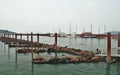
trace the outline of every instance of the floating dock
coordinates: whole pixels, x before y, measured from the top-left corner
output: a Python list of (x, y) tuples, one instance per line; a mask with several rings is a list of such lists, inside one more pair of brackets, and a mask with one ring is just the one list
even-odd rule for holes
[[(116, 56), (112, 57), (111, 58), (110, 51), (111, 43), (110, 38), (111, 40), (110, 35), (109, 33), (108, 36), (108, 41), (109, 39), (107, 46), (108, 49), (107, 50), (108, 53), (107, 56), (103, 56), (97, 55), (91, 51), (84, 50), (71, 48), (67, 48), (67, 46), (63, 47), (57, 46), (57, 32), (54, 37), (55, 37), (55, 40), (53, 45), (42, 43), (39, 42), (39, 37), (42, 36), (46, 36), (43, 34), (36, 34), (30, 33), (32, 34), (3, 34), (1, 38), (0, 36), (0, 40), (6, 44), (8, 44), (9, 47), (15, 47), (16, 51), (16, 63), (17, 61), (17, 53), (31, 53), (32, 59), (32, 63), (38, 64), (55, 63), (73, 63), (88, 62), (99, 62), (108, 60), (106, 61), (109, 62), (114, 59), (116, 59), (113, 61), (117, 61), (115, 60), (119, 61), (120, 58)], [(45, 52), (49, 52), (47, 53), (53, 52), (55, 53), (55, 57), (48, 59), (46, 59), (42, 57), (33, 57), (33, 54), (36, 53), (42, 53)], [(75, 56), (71, 56), (63, 57), (62, 58), (57, 56), (58, 55), (56, 54), (61, 52), (66, 53), (74, 55)], [(33, 40), (33, 36), (36, 36), (37, 38), (37, 42), (34, 42)], [(26, 36), (27, 40), (23, 40), (22, 37), (22, 36)], [(19, 36), (20, 36), (20, 39), (16, 38)], [(29, 36), (32, 39), (30, 40), (29, 41)]]

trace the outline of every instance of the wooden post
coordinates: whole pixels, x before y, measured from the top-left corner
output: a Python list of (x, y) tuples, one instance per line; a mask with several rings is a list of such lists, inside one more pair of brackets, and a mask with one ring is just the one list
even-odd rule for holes
[(29, 50), (29, 34), (27, 34), (27, 40), (28, 44), (27, 47)]
[(31, 50), (32, 62), (33, 60), (33, 33), (31, 33)]
[(111, 33), (108, 33), (107, 38), (107, 62), (111, 62)]
[(5, 37), (5, 32), (4, 34), (4, 39)]
[(2, 33), (2, 37), (4, 37), (4, 33)]
[(20, 35), (20, 40), (22, 40), (22, 32)]
[(120, 54), (120, 32), (118, 35), (118, 54)]
[[(5, 36), (5, 32), (3, 36), (3, 40), (4, 42), (6, 37)], [(5, 42), (4, 44), (4, 52), (5, 50)]]
[(22, 44), (22, 32), (20, 35), (20, 47)]
[(15, 51), (16, 57), (15, 61), (17, 64), (17, 34), (15, 34)]
[(3, 32), (2, 34), (2, 38), (4, 36)]
[(118, 47), (120, 47), (120, 32), (118, 35)]
[(55, 49), (55, 57), (57, 57), (57, 33), (55, 33), (55, 45), (54, 43)]
[(8, 58), (10, 53), (9, 47), (10, 43), (10, 34), (8, 34)]
[(9, 34), (10, 36), (9, 37), (11, 38), (11, 34)]
[(37, 35), (37, 44), (38, 48), (37, 51), (39, 54), (39, 32)]
[(14, 38), (14, 34), (12, 34), (12, 38)]
[(8, 34), (8, 43), (9, 45), (10, 34)]
[(11, 43), (11, 35), (13, 34), (10, 34), (9, 39), (10, 45)]

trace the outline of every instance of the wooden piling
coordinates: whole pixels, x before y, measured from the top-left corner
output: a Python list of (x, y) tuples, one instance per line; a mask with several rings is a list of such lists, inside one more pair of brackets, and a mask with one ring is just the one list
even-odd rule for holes
[(107, 38), (107, 62), (111, 62), (111, 33), (108, 33)]
[(120, 32), (118, 35), (118, 47), (120, 47)]
[(10, 44), (10, 34), (8, 34), (8, 58), (10, 54), (9, 46)]
[(29, 48), (29, 34), (27, 34), (27, 45), (28, 43), (27, 48), (28, 50)]
[(5, 32), (3, 37), (5, 38)]
[(57, 33), (55, 33), (55, 48), (57, 48)]
[(31, 50), (32, 62), (33, 60), (33, 33), (31, 33)]
[(22, 40), (22, 34), (20, 34), (20, 40)]
[(17, 34), (15, 34), (15, 52), (16, 56), (15, 61), (17, 64)]
[[(5, 32), (3, 35), (3, 40), (5, 40)], [(4, 52), (5, 50), (5, 42), (4, 44)]]
[(55, 45), (54, 49), (56, 49), (55, 56), (56, 58), (57, 56), (57, 33), (55, 33), (55, 42), (54, 47)]
[(120, 32), (118, 35), (118, 54), (120, 54)]
[(37, 35), (37, 48), (38, 46), (37, 51), (38, 53), (39, 51), (39, 32)]
[[(20, 38), (21, 41), (22, 40), (22, 33), (18, 36), (20, 36)], [(22, 42), (20, 41), (20, 45), (21, 47), (22, 43)]]
[(1, 37), (3, 37), (3, 32), (2, 35)]
[(14, 34), (12, 34), (12, 38), (14, 38)]

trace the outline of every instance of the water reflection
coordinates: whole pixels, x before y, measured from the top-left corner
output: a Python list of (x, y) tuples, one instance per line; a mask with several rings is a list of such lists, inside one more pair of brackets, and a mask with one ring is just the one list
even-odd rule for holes
[(91, 38), (90, 41), (90, 50), (93, 50), (93, 38)]
[(15, 63), (15, 68), (17, 71), (18, 67), (18, 63)]
[[(30, 64), (28, 67), (30, 67), (30, 71), (29, 68), (28, 71), (26, 71), (27, 74), (29, 70), (29, 73), (31, 73), (31, 75), (35, 75), (37, 71), (40, 74), (41, 73), (41, 75), (44, 71), (45, 73), (47, 68), (48, 70), (47, 72), (53, 71), (55, 75), (58, 74), (58, 75), (62, 73), (63, 73), (63, 71), (68, 69), (70, 73), (71, 70), (73, 74), (74, 73), (76, 73), (77, 72), (82, 74), (83, 73), (83, 75), (89, 75), (90, 74), (92, 70), (91, 69), (96, 70), (95, 73), (99, 73), (101, 73), (97, 71), (102, 71), (104, 73), (102, 74), (109, 75), (113, 75), (115, 73), (116, 75), (120, 75), (120, 67), (119, 69), (120, 62), (110, 64), (106, 63), (108, 64), (104, 63), (100, 64), (100, 67), (98, 63), (92, 63), (92, 65), (87, 65), (88, 66), (86, 69), (86, 65), (81, 65), (80, 64), (78, 68), (78, 64), (76, 64), (72, 65), (74, 67), (70, 68), (72, 67), (69, 68), (69, 66), (72, 66), (70, 65), (63, 65), (65, 66), (54, 65), (50, 66), (52, 65), (46, 65), (45, 63), (44, 67), (42, 64), (41, 67), (35, 66), (36, 65), (32, 63), (32, 65), (30, 62), (28, 63), (28, 61), (32, 61), (31, 60), (30, 58), (29, 60), (21, 61), (23, 62), (14, 63), (15, 65), (14, 64), (15, 70), (15, 72), (18, 72), (19, 74), (19, 71), (23, 72), (25, 71), (21, 69), (27, 68), (26, 67), (25, 64), (27, 61), (27, 64)], [(67, 38), (67, 43), (67, 45), (78, 48), (82, 49), (81, 48), (81, 47), (91, 49), (89, 48), (102, 47), (103, 49), (104, 45), (106, 48), (106, 40), (104, 39), (87, 39), (75, 38), (77, 39), (71, 38)], [(4, 51), (0, 53), (4, 53), (3, 60), (6, 62), (6, 60), (4, 60), (7, 57), (4, 57), (7, 52), (8, 49), (8, 59), (11, 60), (7, 63), (11, 63), (8, 65), (11, 67), (10, 65), (12, 65), (11, 62), (15, 61), (14, 59), (15, 57), (15, 53), (13, 56), (12, 51), (13, 53), (14, 49), (8, 47), (7, 49), (7, 45), (3, 44), (5, 43), (0, 42), (1, 44), (0, 43), (1, 50), (2, 50)], [(66, 41), (65, 42), (66, 39), (64, 39), (60, 38), (62, 39), (59, 41), (64, 41), (60, 43), (61, 44), (65, 43)], [(87, 70), (91, 70), (91, 71), (88, 72), (90, 73), (86, 73), (84, 74), (84, 72), (87, 72)], [(113, 43), (117, 43), (116, 40), (113, 40)], [(68, 74), (68, 70), (67, 72), (64, 74)], [(31, 57), (30, 54), (27, 56)], [(117, 44), (113, 44), (113, 46), (115, 45)], [(22, 60), (21, 56), (20, 59), (21, 60)], [(91, 74), (95, 75), (94, 73)], [(2, 63), (3, 65), (5, 64), (3, 63)], [(42, 70), (42, 73), (40, 71)], [(102, 66), (105, 65), (107, 66)], [(90, 67), (89, 69), (87, 68)], [(111, 71), (113, 70), (114, 72)], [(14, 71), (10, 71), (13, 72), (14, 72)], [(45, 53), (44, 55), (46, 55)], [(11, 68), (9, 69), (11, 70)], [(99, 75), (101, 74), (97, 74)], [(62, 68), (63, 67), (65, 68)], [(99, 67), (99, 70), (98, 69)]]
[(99, 48), (101, 48), (100, 41), (100, 39), (98, 39), (98, 42), (99, 46), (98, 44)]
[(69, 45), (71, 48), (71, 39), (73, 38), (69, 38)]
[(55, 75), (59, 75), (58, 70), (57, 72), (58, 66), (57, 64), (55, 65), (54, 66)]
[(112, 64), (108, 63), (106, 65), (106, 75), (110, 75), (111, 65)]
[(34, 75), (34, 64), (32, 63), (31, 75)]
[(5, 43), (3, 43), (4, 55), (6, 54), (5, 49)]
[(10, 48), (8, 44), (8, 59), (10, 56)]
[[(115, 75), (120, 75), (120, 62), (115, 62), (117, 63), (107, 63), (106, 66), (106, 75), (114, 75), (114, 73), (117, 73)], [(111, 68), (111, 66), (112, 66), (112, 67)]]
[(120, 75), (120, 69), (119, 64), (120, 66), (120, 62), (118, 62), (116, 68), (117, 66), (116, 70), (117, 68), (117, 74), (115, 75)]

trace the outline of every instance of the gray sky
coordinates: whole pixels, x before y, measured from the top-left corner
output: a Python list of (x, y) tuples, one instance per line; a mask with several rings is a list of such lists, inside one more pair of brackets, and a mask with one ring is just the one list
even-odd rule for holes
[[(119, 30), (120, 28), (120, 0), (0, 0), (0, 29), (6, 29), (17, 32), (32, 32), (36, 33), (37, 32), (41, 33), (52, 32), (58, 32), (60, 27), (60, 30), (63, 32), (69, 33), (70, 22), (71, 24), (72, 32), (76, 32), (76, 26), (77, 28), (78, 33), (82, 33), (85, 27), (85, 31), (91, 31), (91, 23), (93, 27), (92, 29), (93, 33), (98, 33), (99, 31), (99, 27), (101, 33), (105, 31), (106, 28), (106, 31), (113, 30)], [(105, 24), (105, 28), (104, 30), (104, 26)]]

